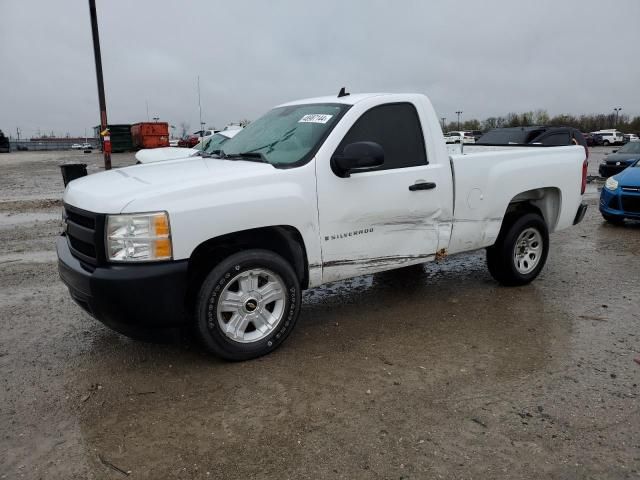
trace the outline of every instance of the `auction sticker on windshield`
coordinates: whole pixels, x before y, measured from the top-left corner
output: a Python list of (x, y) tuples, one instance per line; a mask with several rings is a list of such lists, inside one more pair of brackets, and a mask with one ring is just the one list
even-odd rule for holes
[(327, 114), (306, 114), (300, 119), (298, 123), (318, 123), (325, 124), (331, 119), (333, 115)]

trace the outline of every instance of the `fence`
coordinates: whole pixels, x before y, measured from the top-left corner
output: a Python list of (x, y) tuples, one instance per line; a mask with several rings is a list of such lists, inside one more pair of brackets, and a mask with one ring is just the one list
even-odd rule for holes
[[(60, 140), (52, 141), (41, 141), (19, 140), (21, 141), (12, 140), (10, 141), (11, 151), (13, 152), (25, 150), (32, 151), (63, 150), (70, 150), (73, 144), (83, 144), (84, 142)], [(86, 141), (95, 149), (99, 148), (99, 140), (97, 139), (90, 138)]]

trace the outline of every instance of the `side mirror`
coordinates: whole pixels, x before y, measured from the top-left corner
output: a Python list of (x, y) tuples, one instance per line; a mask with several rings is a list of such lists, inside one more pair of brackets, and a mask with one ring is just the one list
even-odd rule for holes
[(384, 150), (378, 143), (365, 141), (363, 142), (357, 142), (346, 145), (342, 154), (334, 154), (330, 162), (332, 170), (338, 177), (344, 178), (348, 178), (352, 172), (364, 170), (384, 164)]

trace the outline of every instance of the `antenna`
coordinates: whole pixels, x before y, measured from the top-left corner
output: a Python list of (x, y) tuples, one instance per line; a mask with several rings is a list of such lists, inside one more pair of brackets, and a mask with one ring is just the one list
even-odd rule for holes
[(350, 93), (346, 92), (345, 87), (342, 87), (339, 92), (337, 96), (339, 98), (350, 95)]
[(197, 79), (198, 100), (199, 113), (200, 129), (200, 138), (202, 142), (203, 132), (202, 111), (201, 104), (200, 82), (200, 77), (198, 74)]

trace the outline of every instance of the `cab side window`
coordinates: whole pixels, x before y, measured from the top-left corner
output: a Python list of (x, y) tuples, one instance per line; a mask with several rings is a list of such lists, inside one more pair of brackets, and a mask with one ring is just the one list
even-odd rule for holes
[(409, 103), (398, 103), (378, 106), (366, 111), (353, 125), (336, 150), (336, 154), (342, 154), (345, 146), (353, 142), (368, 141), (377, 143), (384, 149), (384, 164), (370, 170), (384, 170), (411, 167), (428, 164), (427, 160), (423, 134), (418, 115), (414, 106)]

